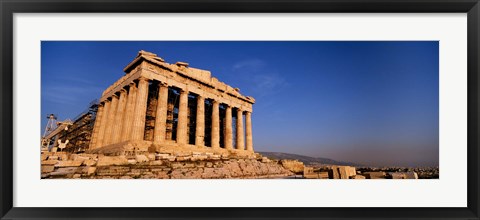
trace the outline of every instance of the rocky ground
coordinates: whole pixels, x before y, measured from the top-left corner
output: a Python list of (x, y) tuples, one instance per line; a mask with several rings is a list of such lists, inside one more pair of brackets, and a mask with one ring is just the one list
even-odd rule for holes
[(247, 178), (279, 178), (293, 175), (293, 173), (277, 162), (257, 154), (247, 157), (239, 157), (222, 155), (205, 152), (201, 152), (186, 154), (160, 153), (149, 153), (126, 156), (106, 156), (102, 154), (70, 154), (63, 152), (43, 152), (41, 155), (41, 177), (45, 179), (62, 179), (66, 178), (89, 179), (200, 179)]

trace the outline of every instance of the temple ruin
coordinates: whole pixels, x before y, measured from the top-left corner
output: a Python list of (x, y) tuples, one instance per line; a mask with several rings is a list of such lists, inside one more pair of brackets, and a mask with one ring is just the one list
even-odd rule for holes
[(212, 152), (249, 154), (253, 154), (252, 129), (252, 106), (255, 102), (254, 98), (240, 94), (238, 88), (233, 88), (213, 77), (209, 71), (189, 67), (189, 63), (181, 62), (169, 64), (155, 54), (141, 50), (134, 60), (124, 68), (125, 75), (118, 80), (105, 90), (100, 98), (92, 136), (88, 150), (93, 153), (104, 153), (108, 150), (117, 149), (128, 151), (125, 146), (135, 146), (135, 150), (143, 151), (162, 148)]

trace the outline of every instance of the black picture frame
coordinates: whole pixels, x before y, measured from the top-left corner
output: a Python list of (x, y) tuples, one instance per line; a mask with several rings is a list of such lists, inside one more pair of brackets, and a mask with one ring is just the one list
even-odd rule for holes
[[(1, 16), (1, 52), (0, 67), (1, 97), (0, 102), (2, 112), (0, 116), (1, 131), (0, 166), (1, 173), (0, 178), (1, 191), (0, 198), (0, 219), (60, 219), (73, 217), (80, 219), (138, 219), (142, 218), (179, 219), (269, 219), (277, 218), (288, 219), (335, 219), (356, 218), (361, 219), (384, 218), (417, 219), (479, 219), (479, 141), (478, 128), (479, 124), (478, 97), (480, 91), (479, 84), (479, 24), (480, 5), (478, 0), (314, 0), (249, 0), (144, 0), (140, 1), (130, 0), (92, 0), (88, 1), (46, 0), (0, 0)], [(213, 208), (101, 208), (97, 207), (87, 208), (29, 208), (13, 207), (13, 126), (13, 79), (13, 13), (141, 13), (168, 13), (177, 12), (200, 13), (216, 13), (220, 12), (235, 13), (284, 13), (288, 12), (305, 13), (404, 13), (415, 12), (438, 13), (451, 13), (460, 12), (468, 14), (468, 130), (468, 207), (464, 208)]]

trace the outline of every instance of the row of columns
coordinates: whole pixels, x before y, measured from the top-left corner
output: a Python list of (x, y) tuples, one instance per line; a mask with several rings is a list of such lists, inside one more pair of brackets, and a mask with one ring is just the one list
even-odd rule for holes
[[(90, 147), (91, 149), (128, 140), (143, 140), (144, 135), (149, 83), (147, 78), (140, 77), (137, 88), (134, 82), (129, 85), (129, 91), (122, 89), (119, 95), (114, 95), (99, 106)], [(156, 112), (153, 143), (160, 144), (165, 141), (166, 133), (167, 110), (168, 102), (168, 85), (164, 82), (159, 83), (158, 102)], [(237, 149), (253, 151), (251, 120), (251, 112), (246, 111), (245, 116), (246, 145), (244, 141), (243, 114), (243, 110), (237, 108), (236, 133), (236, 143)], [(182, 89), (180, 93), (177, 132), (177, 144), (188, 144), (188, 139), (187, 129), (188, 123), (188, 91)], [(197, 98), (195, 145), (201, 146), (205, 146), (205, 97), (198, 95)], [(220, 103), (216, 100), (213, 100), (211, 144), (211, 148), (220, 148), (220, 120), (219, 107)], [(232, 118), (232, 106), (226, 106), (225, 131), (224, 145), (226, 149), (233, 149)]]

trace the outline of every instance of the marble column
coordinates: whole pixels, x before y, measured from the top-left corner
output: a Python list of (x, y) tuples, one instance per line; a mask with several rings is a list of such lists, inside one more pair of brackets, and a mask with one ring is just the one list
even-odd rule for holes
[(246, 133), (246, 150), (249, 151), (253, 151), (253, 147), (252, 130), (251, 114), (252, 113), (247, 111), (245, 115), (245, 119)]
[(129, 86), (129, 89), (127, 98), (127, 102), (125, 110), (124, 123), (122, 127), (121, 137), (121, 141), (124, 141), (131, 140), (131, 133), (132, 129), (133, 115), (135, 106), (136, 94), (136, 84), (132, 82)]
[(107, 125), (108, 116), (110, 109), (111, 102), (108, 99), (104, 101), (104, 105), (103, 114), (100, 124), (99, 132), (98, 133), (98, 137), (96, 141), (96, 145), (95, 148), (101, 147), (104, 146), (105, 135), (106, 123)]
[(104, 104), (100, 103), (98, 106), (97, 112), (96, 115), (95, 122), (91, 138), (89, 146), (89, 149), (93, 149), (96, 148), (97, 144), (98, 137), (102, 119), (104, 114), (103, 115), (104, 109)]
[(154, 132), (154, 138), (153, 143), (155, 144), (159, 144), (165, 141), (166, 133), (167, 108), (168, 102), (168, 85), (165, 83), (160, 82), (159, 85), (158, 101), (157, 103), (155, 119)]
[(205, 132), (205, 117), (204, 113), (205, 101), (204, 97), (198, 95), (197, 98), (196, 121), (196, 134), (195, 145), (200, 146), (204, 146), (205, 144), (204, 140)]
[(214, 148), (219, 148), (220, 146), (220, 128), (219, 109), (219, 103), (217, 100), (213, 100), (212, 118), (211, 141), (211, 147)]
[(236, 130), (236, 149), (243, 150), (244, 150), (244, 138), (243, 119), (243, 112), (239, 107), (237, 110)]
[(188, 122), (188, 91), (184, 90), (180, 90), (179, 109), (178, 116), (177, 129), (177, 133), (176, 135), (178, 144), (187, 144), (188, 142), (187, 130)]
[(112, 99), (107, 121), (107, 126), (105, 132), (104, 145), (108, 145), (112, 143), (113, 129), (115, 123), (114, 120), (117, 107), (118, 103), (118, 97), (116, 94), (112, 94)]
[(122, 127), (124, 123), (124, 116), (127, 98), (127, 92), (123, 87), (120, 91), (119, 102), (118, 100), (117, 109), (115, 115), (113, 132), (112, 137), (111, 143), (114, 144), (120, 142), (121, 142), (121, 137)]
[(225, 141), (224, 145), (226, 149), (233, 149), (232, 143), (233, 139), (232, 134), (232, 108), (231, 106), (227, 106), (226, 110), (225, 125), (225, 136), (224, 141)]
[(148, 79), (144, 77), (140, 77), (139, 80), (138, 84), (138, 88), (135, 103), (135, 108), (133, 116), (132, 139), (132, 140), (137, 141), (144, 140), (144, 136), (146, 116), (148, 93), (149, 80)]

